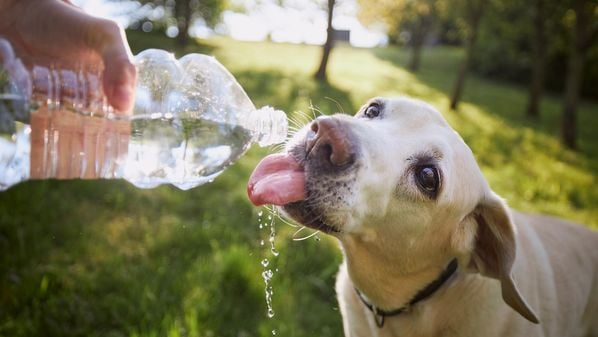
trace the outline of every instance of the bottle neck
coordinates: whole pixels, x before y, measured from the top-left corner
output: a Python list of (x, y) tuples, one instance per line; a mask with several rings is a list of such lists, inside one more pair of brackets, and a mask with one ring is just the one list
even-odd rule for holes
[(254, 139), (259, 145), (263, 147), (284, 142), (286, 139), (288, 131), (288, 124), (286, 114), (282, 111), (273, 109), (272, 107), (266, 106), (251, 112), (248, 119), (247, 127), (254, 134)]

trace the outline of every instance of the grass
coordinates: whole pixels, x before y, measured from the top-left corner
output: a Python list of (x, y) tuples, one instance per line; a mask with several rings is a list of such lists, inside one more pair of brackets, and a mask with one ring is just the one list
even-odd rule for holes
[[(258, 229), (258, 211), (246, 201), (245, 185), (252, 168), (268, 151), (256, 147), (212, 183), (186, 192), (167, 186), (141, 191), (122, 181), (40, 181), (24, 183), (0, 194), (0, 336), (272, 336), (272, 329), (280, 336), (342, 336), (341, 323), (333, 289), (334, 277), (341, 257), (332, 239), (292, 241), (294, 229), (278, 221), (275, 245), (281, 254), (275, 258), (259, 241), (267, 240), (269, 228)], [(459, 49), (437, 48), (425, 52), (421, 72), (414, 74), (405, 70), (408, 52), (394, 48), (367, 50), (338, 46), (332, 53), (329, 85), (310, 79), (319, 59), (320, 49), (312, 46), (238, 42), (226, 39), (213, 39), (179, 53), (198, 51), (215, 54), (234, 74), (257, 106), (272, 105), (294, 115), (298, 111), (311, 113), (311, 106), (327, 114), (341, 110), (350, 113), (373, 95), (407, 95), (425, 99), (438, 107), (471, 147), (492, 187), (514, 207), (524, 211), (550, 213), (598, 228), (596, 176), (598, 171), (597, 103), (583, 102), (579, 114), (580, 152), (570, 152), (557, 142), (560, 96), (548, 96), (542, 103), (542, 118), (539, 122), (529, 121), (524, 116), (526, 89), (473, 77), (467, 83), (464, 100), (458, 112), (449, 112), (447, 95), (462, 54)], [(267, 319), (261, 263), (265, 257), (277, 271), (272, 281), (275, 317)], [(132, 32), (128, 38), (136, 51), (150, 47), (173, 48), (171, 40)]]

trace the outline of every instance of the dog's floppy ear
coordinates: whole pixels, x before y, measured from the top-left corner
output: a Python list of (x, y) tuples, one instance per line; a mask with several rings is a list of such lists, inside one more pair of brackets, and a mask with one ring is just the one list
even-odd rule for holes
[(472, 266), (483, 275), (500, 280), (503, 300), (516, 311), (528, 320), (534, 323), (540, 323), (533, 311), (522, 297), (513, 281), (511, 270), (516, 255), (515, 229), (511, 220), (510, 213), (505, 204), (496, 194), (490, 192), (480, 203), (472, 215), (477, 225), (477, 230), (474, 250), (471, 261)]

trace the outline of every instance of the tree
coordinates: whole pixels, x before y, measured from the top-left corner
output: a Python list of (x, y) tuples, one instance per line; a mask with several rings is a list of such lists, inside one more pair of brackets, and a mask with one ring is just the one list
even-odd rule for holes
[(389, 35), (399, 37), (403, 31), (407, 33), (409, 37), (407, 43), (411, 48), (411, 56), (407, 67), (412, 71), (418, 71), (421, 61), (422, 49), (429, 35), (436, 27), (439, 21), (440, 15), (446, 4), (446, 0), (425, 0), (421, 1), (407, 0), (383, 0), (374, 2), (366, 0), (359, 0), (360, 8), (359, 17), (365, 24), (370, 24), (376, 21), (381, 20), (385, 23), (389, 31)]
[(572, 149), (576, 149), (576, 143), (577, 127), (576, 123), (577, 115), (577, 108), (580, 92), (581, 82), (583, 78), (584, 65), (586, 54), (593, 42), (595, 41), (598, 34), (598, 10), (596, 2), (589, 0), (573, 0), (572, 7), (568, 14), (569, 17), (573, 22), (570, 32), (569, 50), (562, 115), (561, 132), (562, 140), (565, 145)]
[(540, 114), (540, 103), (543, 92), (547, 52), (546, 23), (547, 19), (545, 11), (545, 0), (533, 0), (531, 8), (532, 24), (532, 35), (531, 42), (532, 50), (531, 75), (527, 110), (527, 115), (532, 118), (539, 118)]
[(189, 28), (191, 24), (192, 11), (191, 4), (191, 0), (176, 0), (174, 6), (174, 17), (176, 21), (178, 30), (177, 43), (181, 48), (187, 45), (189, 38)]
[(177, 42), (183, 48), (189, 42), (189, 29), (196, 20), (202, 20), (210, 27), (214, 27), (220, 20), (220, 16), (226, 5), (225, 0), (140, 0), (141, 3), (163, 8), (165, 12), (163, 16), (154, 20), (165, 26), (176, 25), (178, 31)]
[(461, 4), (464, 19), (466, 39), (466, 51), (465, 59), (462, 64), (458, 73), (451, 96), (450, 105), (451, 110), (456, 110), (460, 101), (465, 83), (466, 77), (472, 66), (475, 48), (478, 36), (480, 24), (483, 16), (486, 4), (486, 0), (463, 0)]
[(333, 14), (336, 1), (334, 0), (327, 0), (327, 35), (326, 40), (322, 48), (322, 56), (320, 64), (317, 71), (314, 75), (315, 78), (322, 81), (327, 81), (327, 76), (326, 74), (329, 57), (333, 47), (334, 41), (334, 29), (332, 25)]

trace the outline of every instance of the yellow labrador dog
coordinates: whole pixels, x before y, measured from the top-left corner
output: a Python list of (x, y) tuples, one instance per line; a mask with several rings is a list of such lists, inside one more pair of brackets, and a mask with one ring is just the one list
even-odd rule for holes
[(422, 102), (405, 98), (391, 99), (375, 98), (365, 105), (354, 117), (339, 115), (318, 118), (294, 136), (285, 153), (268, 156), (258, 165), (249, 181), (248, 192), (253, 204), (278, 204), (288, 216), (305, 225), (339, 238), (345, 259), (337, 278), (336, 288), (346, 337), (396, 336), (453, 336), (457, 337), (526, 336), (581, 337), (598, 336), (598, 234), (583, 227), (548, 217), (522, 214), (511, 210), (488, 186), (469, 148), (433, 107)]

